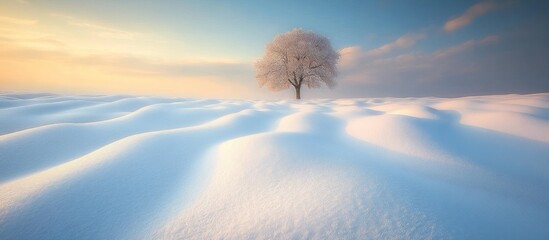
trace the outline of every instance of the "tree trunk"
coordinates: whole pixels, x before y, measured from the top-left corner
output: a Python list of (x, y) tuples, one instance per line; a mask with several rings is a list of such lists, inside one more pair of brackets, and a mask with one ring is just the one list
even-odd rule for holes
[(296, 86), (295, 89), (296, 95), (296, 99), (301, 99), (300, 92), (300, 86)]

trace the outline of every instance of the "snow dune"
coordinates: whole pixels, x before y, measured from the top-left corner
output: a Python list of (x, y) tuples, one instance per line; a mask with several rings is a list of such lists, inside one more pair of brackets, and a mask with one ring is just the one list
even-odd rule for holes
[(396, 239), (549, 239), (549, 94), (484, 96), (449, 99), (427, 98), (330, 99), (295, 101), (243, 101), (117, 96), (69, 96), (65, 95), (2, 93), (0, 97), (0, 239)]

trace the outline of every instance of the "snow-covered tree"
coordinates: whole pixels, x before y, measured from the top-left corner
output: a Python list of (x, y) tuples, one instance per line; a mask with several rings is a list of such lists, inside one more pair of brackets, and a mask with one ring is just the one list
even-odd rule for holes
[(336, 65), (340, 55), (333, 49), (328, 39), (316, 33), (299, 29), (294, 29), (292, 31), (278, 35), (271, 43), (267, 44), (264, 56), (256, 64), (256, 77), (261, 88), (266, 85), (271, 91), (279, 91), (294, 86), (297, 100), (301, 98), (300, 90), (303, 85), (312, 88), (319, 88), (323, 83), (332, 89), (336, 85), (335, 78), (337, 74), (337, 70)]

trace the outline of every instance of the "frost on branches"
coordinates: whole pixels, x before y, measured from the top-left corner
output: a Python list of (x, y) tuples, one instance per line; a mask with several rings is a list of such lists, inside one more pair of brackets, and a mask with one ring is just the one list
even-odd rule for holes
[(275, 91), (286, 89), (293, 85), (296, 92), (296, 99), (301, 99), (300, 93), (301, 86), (306, 86), (310, 88), (319, 88), (323, 83), (330, 88), (335, 87), (336, 83), (337, 70), (336, 65), (340, 55), (333, 49), (328, 39), (313, 32), (294, 29), (292, 31), (278, 35), (273, 41), (266, 46), (265, 55), (256, 64), (256, 76), (260, 87), (267, 86), (270, 90)]

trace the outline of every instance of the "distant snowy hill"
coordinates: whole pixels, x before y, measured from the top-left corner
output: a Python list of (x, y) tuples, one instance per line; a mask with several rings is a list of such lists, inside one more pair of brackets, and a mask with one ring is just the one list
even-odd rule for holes
[(485, 96), (457, 98), (392, 98), (286, 101), (241, 101), (118, 96), (66, 96), (62, 95), (2, 93), (0, 97), (0, 239), (449, 239), (549, 239), (549, 94)]

